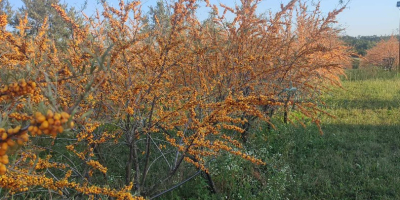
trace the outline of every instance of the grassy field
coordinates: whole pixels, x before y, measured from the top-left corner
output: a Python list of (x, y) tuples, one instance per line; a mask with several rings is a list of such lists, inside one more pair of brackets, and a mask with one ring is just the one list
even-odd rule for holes
[(318, 136), (314, 131), (306, 130), (301, 133), (295, 130), (292, 131), (293, 136), (293, 146), (287, 158), (295, 175), (295, 186), (292, 192), (296, 199), (400, 199), (400, 79), (397, 73), (380, 71), (370, 74), (357, 70), (348, 72), (348, 79), (343, 82), (344, 90), (335, 90), (325, 97), (327, 103), (330, 107), (329, 112), (336, 116), (336, 119), (325, 117), (323, 121), (324, 136)]
[(254, 166), (239, 159), (226, 156), (215, 162), (213, 175), (219, 194), (211, 195), (205, 188), (204, 179), (199, 177), (165, 196), (169, 199), (400, 199), (400, 77), (398, 73), (376, 70), (351, 70), (347, 72), (348, 77), (343, 82), (344, 89), (335, 89), (328, 94), (324, 96), (328, 111), (337, 117), (335, 119), (326, 116), (322, 117), (324, 135), (320, 135), (318, 128), (312, 125), (306, 128), (282, 124), (278, 124), (278, 129), (267, 133), (263, 124), (255, 129), (256, 133), (247, 148), (249, 153), (257, 155), (267, 162), (267, 166)]

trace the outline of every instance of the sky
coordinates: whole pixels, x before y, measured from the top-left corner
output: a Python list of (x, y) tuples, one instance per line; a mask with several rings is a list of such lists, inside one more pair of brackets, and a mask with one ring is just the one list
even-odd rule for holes
[[(398, 34), (400, 19), (400, 11), (396, 6), (397, 0), (350, 0), (347, 7), (337, 18), (338, 23), (338, 27), (345, 29), (342, 35), (359, 36), (368, 36), (375, 35), (379, 36), (384, 35)], [(259, 13), (263, 13), (270, 10), (274, 12), (279, 10), (281, 3), (286, 4), (291, 0), (263, 0), (263, 2), (259, 5), (258, 10)], [(321, 9), (324, 14), (326, 14), (336, 8), (340, 7), (339, 0), (321, 0)], [(96, 8), (101, 8), (101, 4), (96, 3), (100, 0), (88, 0), (88, 5), (84, 12), (88, 15), (93, 14)], [(210, 0), (210, 3), (218, 4), (222, 3), (229, 6), (234, 6), (235, 3), (240, 4), (240, 0)], [(66, 3), (71, 6), (79, 8), (82, 7), (84, 0), (60, 0), (60, 2)], [(157, 0), (142, 0), (142, 6), (144, 11), (148, 10), (148, 7), (156, 4)], [(21, 0), (8, 0), (14, 9), (18, 8), (22, 6)], [(197, 14), (200, 19), (208, 17), (208, 11), (204, 9), (200, 9)], [(106, 0), (112, 5), (118, 6), (119, 0)], [(310, 2), (313, 0), (307, 0)]]

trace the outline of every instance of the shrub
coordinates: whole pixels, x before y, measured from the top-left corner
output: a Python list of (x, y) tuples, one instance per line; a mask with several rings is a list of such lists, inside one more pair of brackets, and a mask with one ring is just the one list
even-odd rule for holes
[[(46, 33), (48, 26), (46, 19), (37, 34), (26, 35), (28, 16), (21, 20), (16, 33), (6, 31), (7, 15), (0, 18), (2, 51), (0, 58), (2, 72), (0, 101), (2, 113), (1, 126), (7, 134), (0, 142), (13, 147), (10, 137), (27, 145), (9, 152), (3, 146), (0, 186), (12, 194), (39, 187), (47, 189), (62, 198), (72, 198), (84, 195), (94, 198), (109, 196), (120, 198), (135, 198), (130, 194), (152, 196), (186, 179), (190, 172), (201, 170), (209, 177), (213, 174), (207, 163), (221, 155), (247, 160), (255, 164), (264, 165), (265, 161), (244, 150), (243, 143), (249, 135), (243, 125), (255, 119), (271, 123), (271, 110), (281, 109), (287, 122), (290, 109), (297, 109), (299, 118), (308, 118), (319, 126), (318, 113), (325, 112), (318, 108), (319, 96), (328, 85), (340, 85), (339, 75), (343, 73), (343, 65), (348, 61), (347, 48), (337, 39), (338, 30), (331, 28), (335, 18), (343, 9), (336, 10), (323, 17), (318, 5), (311, 14), (303, 2), (292, 1), (266, 20), (255, 13), (259, 1), (243, 0), (241, 7), (231, 8), (221, 5), (224, 11), (222, 15), (218, 15), (218, 7), (206, 3), (215, 11), (212, 19), (202, 24), (194, 14), (197, 8), (196, 1), (182, 0), (165, 6), (173, 10), (167, 19), (159, 19), (155, 14), (152, 26), (145, 22), (138, 0), (127, 4), (121, 1), (117, 9), (104, 3), (104, 12), (93, 20), (89, 18), (82, 24), (78, 24), (58, 5), (52, 6), (72, 29), (72, 38), (65, 39), (66, 49), (58, 49), (54, 42)], [(231, 22), (223, 20), (227, 11), (235, 16)], [(13, 160), (6, 160), (12, 152)], [(28, 143), (28, 134), (33, 137)], [(118, 182), (115, 177), (122, 177)]]

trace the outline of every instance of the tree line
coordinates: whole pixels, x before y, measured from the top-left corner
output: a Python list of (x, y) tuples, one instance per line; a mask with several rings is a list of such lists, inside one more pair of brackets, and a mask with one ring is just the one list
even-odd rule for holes
[(380, 41), (384, 40), (386, 41), (390, 39), (391, 38), (390, 34), (389, 36), (378, 36), (375, 35), (371, 36), (342, 36), (341, 39), (349, 46), (353, 48), (358, 55), (362, 56), (366, 56), (368, 50), (376, 46)]

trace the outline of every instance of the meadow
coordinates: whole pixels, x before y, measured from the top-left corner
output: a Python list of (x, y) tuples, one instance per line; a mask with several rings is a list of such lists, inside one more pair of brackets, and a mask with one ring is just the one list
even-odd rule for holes
[(324, 96), (327, 110), (336, 117), (322, 116), (322, 136), (316, 126), (311, 125), (306, 128), (281, 123), (276, 120), (277, 130), (266, 131), (266, 125), (261, 124), (252, 131), (258, 132), (247, 149), (260, 149), (253, 154), (261, 155), (267, 163), (265, 167), (256, 166), (228, 156), (219, 160), (220, 165), (214, 174), (216, 181), (216, 186), (220, 193), (212, 195), (204, 190), (204, 179), (200, 177), (165, 196), (169, 199), (400, 199), (400, 144), (400, 123), (399, 119), (400, 105), (400, 77), (398, 72), (392, 72), (376, 69), (346, 70), (347, 77), (343, 77), (343, 88), (335, 88)]

